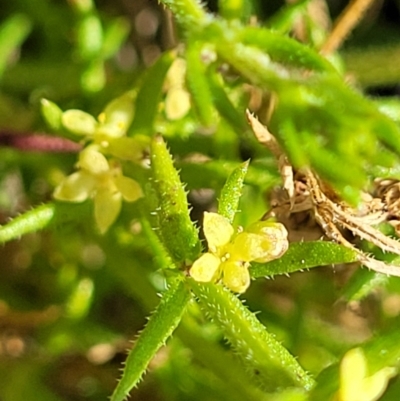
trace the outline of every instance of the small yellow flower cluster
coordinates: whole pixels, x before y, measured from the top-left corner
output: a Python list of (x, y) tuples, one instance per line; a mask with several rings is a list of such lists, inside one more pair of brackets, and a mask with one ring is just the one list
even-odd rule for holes
[[(138, 161), (142, 156), (147, 140), (142, 138), (130, 138), (125, 136), (133, 117), (133, 101), (132, 94), (128, 93), (112, 101), (99, 116), (98, 121), (91, 115), (80, 110), (68, 110), (63, 113), (61, 119), (63, 127), (72, 133), (83, 136), (89, 143), (80, 153), (77, 165), (78, 171), (66, 177), (56, 188), (54, 192), (55, 199), (73, 202), (82, 202), (89, 198), (94, 199), (95, 220), (100, 232), (105, 233), (118, 216), (121, 208), (122, 200), (133, 202), (143, 195), (140, 185), (134, 180), (123, 175), (118, 159)], [(109, 159), (105, 155), (115, 156), (117, 159)]]
[(191, 277), (200, 282), (214, 282), (221, 279), (224, 284), (233, 291), (239, 293), (245, 292), (250, 283), (250, 275), (248, 269), (252, 261), (262, 263), (278, 258), (285, 253), (288, 248), (287, 231), (281, 223), (260, 221), (252, 224), (244, 231), (235, 233), (234, 228), (225, 217), (215, 213), (205, 212), (203, 221), (204, 233), (208, 243), (208, 252), (203, 254), (195, 261), (190, 270)]
[(390, 379), (397, 374), (397, 369), (390, 367), (385, 367), (372, 375), (368, 375), (367, 362), (362, 348), (354, 348), (347, 352), (343, 358), (340, 367), (340, 388), (335, 397), (335, 401), (375, 401), (379, 399), (384, 392)]

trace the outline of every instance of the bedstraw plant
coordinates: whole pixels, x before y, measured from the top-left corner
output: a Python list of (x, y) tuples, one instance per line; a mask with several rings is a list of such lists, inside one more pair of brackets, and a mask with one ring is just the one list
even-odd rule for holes
[[(133, 21), (89, 0), (71, 0), (65, 3), (34, 0), (25, 12), (26, 0), (7, 7), (10, 14), (0, 25), (1, 126), (0, 239), (0, 264), (3, 278), (0, 287), (0, 398), (6, 401), (28, 399), (55, 400), (145, 399), (164, 400), (383, 401), (398, 400), (400, 285), (399, 243), (396, 237), (400, 215), (400, 102), (395, 97), (373, 98), (364, 91), (376, 84), (398, 83), (398, 72), (387, 78), (367, 73), (356, 63), (370, 53), (340, 47), (371, 5), (369, 1), (355, 0), (346, 7), (332, 25), (325, 0), (302, 0), (271, 5), (249, 0), (219, 0), (213, 9), (197, 0), (160, 0), (159, 7), (134, 11), (134, 22), (143, 17), (148, 29), (160, 14), (168, 21), (164, 36), (169, 38), (164, 50), (145, 66), (120, 67), (117, 61), (132, 50), (130, 32)], [(32, 40), (38, 43), (36, 53), (29, 54)], [(10, 56), (19, 52), (22, 56), (12, 63)]]

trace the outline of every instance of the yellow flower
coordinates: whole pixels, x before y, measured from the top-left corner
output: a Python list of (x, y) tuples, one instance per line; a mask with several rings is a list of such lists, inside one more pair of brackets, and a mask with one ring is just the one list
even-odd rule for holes
[(96, 223), (101, 233), (105, 233), (118, 216), (121, 208), (122, 199), (129, 202), (133, 202), (143, 195), (140, 185), (134, 180), (123, 175), (120, 167), (116, 164), (108, 161), (104, 155), (100, 153), (96, 145), (90, 145), (83, 150), (80, 154), (78, 164), (80, 170), (65, 178), (56, 188), (54, 192), (54, 197), (59, 200), (74, 202), (82, 202), (89, 198), (94, 199), (94, 210)]
[(224, 284), (234, 292), (243, 293), (248, 287), (250, 283), (250, 275), (248, 269), (251, 261), (264, 262), (280, 257), (288, 248), (287, 231), (281, 223), (259, 222), (252, 225), (245, 231), (237, 233), (227, 219), (216, 213), (205, 212), (203, 225), (209, 251), (196, 260), (190, 270), (190, 274), (196, 281), (203, 282), (217, 281), (221, 279)]
[(89, 140), (101, 147), (103, 152), (125, 160), (138, 161), (143, 157), (143, 153), (149, 142), (149, 138), (143, 135), (137, 135), (133, 137), (126, 137), (127, 131), (132, 121), (134, 113), (134, 109), (133, 105), (134, 95), (132, 92), (128, 92), (110, 102), (105, 108), (99, 116), (97, 120), (91, 115), (81, 110), (75, 109), (71, 109), (62, 113), (61, 121), (64, 128), (70, 132), (76, 135), (84, 136), (86, 140)]
[(385, 390), (390, 379), (397, 374), (397, 370), (392, 367), (386, 367), (371, 375), (368, 375), (367, 362), (364, 354), (362, 348), (354, 348), (347, 352), (343, 358), (340, 367), (340, 388), (335, 400), (340, 401), (374, 401), (378, 400)]
[(64, 112), (62, 116), (62, 125), (69, 131), (78, 135), (108, 139), (121, 137), (125, 135), (128, 128), (133, 118), (134, 111), (133, 104), (133, 93), (129, 92), (110, 102), (99, 116), (97, 120), (91, 115), (83, 111), (75, 109), (71, 109)]

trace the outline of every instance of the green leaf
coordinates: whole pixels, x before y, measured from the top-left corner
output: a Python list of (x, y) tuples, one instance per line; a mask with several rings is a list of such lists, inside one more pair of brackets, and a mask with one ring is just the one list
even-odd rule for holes
[(81, 75), (81, 80), (80, 80), (82, 88), (86, 93), (94, 93), (99, 91), (103, 89), (106, 82), (106, 78), (103, 60), (99, 59), (92, 59), (84, 69)]
[[(268, 69), (270, 74), (275, 74), (280, 82), (287, 79), (285, 71), (289, 66), (294, 68), (312, 70), (319, 72), (330, 73), (336, 77), (337, 73), (333, 66), (324, 58), (311, 48), (293, 39), (276, 32), (264, 28), (235, 26), (228, 25), (225, 21), (215, 21), (206, 28), (203, 33), (206, 39), (214, 44), (218, 53), (229, 63), (237, 69), (253, 80), (261, 76), (267, 77), (266, 73)], [(253, 64), (256, 58), (262, 63)], [(252, 70), (256, 75), (252, 76)], [(274, 85), (273, 80), (269, 84)]]
[(0, 79), (11, 56), (27, 37), (31, 30), (31, 23), (27, 16), (19, 14), (17, 14), (10, 17), (5, 21), (4, 21), (0, 27)]
[(263, 28), (247, 26), (241, 31), (236, 39), (237, 42), (247, 46), (254, 46), (262, 50), (268, 54), (273, 61), (299, 68), (309, 69), (321, 72), (326, 72), (335, 73), (333, 66), (323, 57), (314, 50), (294, 39), (284, 36), (277, 32)]
[[(365, 354), (367, 365), (368, 374), (371, 375), (384, 368), (389, 367), (395, 367), (399, 368), (400, 364), (400, 349), (398, 345), (400, 340), (398, 326), (398, 322), (394, 322), (392, 326), (384, 332), (376, 333), (374, 337), (369, 341), (360, 346)], [(317, 379), (317, 384), (310, 395), (310, 401), (328, 400), (336, 393), (340, 385), (339, 374), (340, 365), (338, 363), (330, 366), (321, 372)]]
[(103, 58), (108, 58), (112, 56), (119, 50), (121, 46), (128, 36), (130, 30), (130, 26), (129, 21), (125, 18), (115, 18), (106, 29), (104, 33), (104, 41), (103, 39), (101, 54)]
[(184, 189), (167, 148), (165, 143), (161, 136), (157, 136), (153, 138), (151, 145), (151, 159), (153, 175), (153, 179), (152, 183), (157, 194), (159, 202), (156, 212), (160, 227), (158, 231), (165, 246), (174, 262), (179, 265), (189, 263), (198, 257), (200, 246), (197, 230), (190, 219), (189, 212), (189, 207)]
[(137, 385), (157, 351), (164, 345), (179, 323), (190, 298), (190, 294), (180, 276), (165, 293), (159, 305), (149, 320), (146, 326), (130, 352), (126, 361), (122, 377), (111, 397), (111, 401), (122, 401), (127, 398), (131, 389)]
[(175, 57), (175, 52), (171, 51), (163, 54), (156, 62), (153, 66), (148, 69), (142, 82), (136, 98), (136, 109), (134, 119), (129, 129), (128, 135), (138, 134), (153, 135), (154, 122), (159, 112), (159, 104), (166, 75)]
[(186, 79), (187, 87), (189, 91), (199, 119), (202, 124), (207, 127), (211, 127), (215, 124), (216, 116), (214, 110), (212, 96), (209, 85), (209, 81), (207, 78), (205, 61), (202, 60), (203, 56), (202, 57), (203, 46), (201, 42), (197, 40), (193, 40), (188, 42), (185, 55), (187, 64), (186, 73)]
[(85, 203), (73, 205), (61, 203), (50, 203), (36, 207), (15, 218), (8, 223), (0, 227), (0, 243), (5, 243), (12, 240), (17, 239), (26, 234), (38, 231), (51, 225), (63, 224), (70, 221), (78, 221), (88, 214), (89, 209), (88, 208), (89, 203), (85, 201)]
[(386, 275), (374, 272), (374, 271), (366, 269), (360, 269), (355, 272), (347, 283), (345, 287), (342, 292), (342, 296), (347, 302), (354, 301), (360, 301), (373, 293), (376, 289), (381, 287), (388, 283), (389, 277)]
[[(214, 36), (216, 49), (219, 56), (241, 74), (245, 78), (254, 84), (259, 85), (267, 85), (271, 91), (277, 89), (282, 85), (286, 85), (286, 79), (287, 73), (286, 68), (272, 61), (268, 54), (261, 50), (254, 47), (244, 45), (234, 39), (225, 40), (219, 31), (224, 29), (218, 26), (214, 30), (215, 26), (210, 26), (208, 37), (205, 38), (211, 41)], [(220, 40), (215, 39), (216, 35), (220, 36)]]
[(331, 365), (322, 371), (317, 378), (317, 382), (310, 395), (309, 399), (312, 401), (330, 400), (334, 395), (337, 391), (339, 387), (339, 364), (337, 363), (332, 365)]
[(226, 92), (223, 86), (223, 82), (221, 76), (214, 71), (210, 71), (207, 77), (208, 82), (211, 92), (213, 100), (215, 107), (223, 118), (229, 123), (234, 131), (240, 135), (241, 135), (248, 130), (248, 125), (245, 116), (244, 110), (241, 112), (233, 105)]
[(350, 249), (332, 242), (320, 241), (312, 241), (308, 242), (304, 242), (292, 243), (286, 253), (280, 258), (264, 264), (251, 264), (250, 273), (253, 278), (278, 275), (279, 274), (286, 274), (311, 268), (321, 266), (355, 262), (358, 260), (357, 253)]
[(200, 283), (190, 280), (193, 291), (198, 298), (204, 311), (223, 331), (225, 337), (242, 359), (249, 371), (267, 391), (278, 391), (283, 388), (295, 386), (310, 390), (314, 383), (313, 379), (306, 373), (291, 354), (275, 338), (243, 304), (240, 299), (223, 286), (210, 283)]
[(103, 30), (101, 22), (98, 16), (94, 14), (88, 14), (79, 22), (78, 26), (77, 37), (77, 41), (79, 54), (82, 60), (89, 61), (98, 56), (100, 52), (102, 46), (103, 40)]
[(201, 369), (205, 368), (213, 372), (218, 379), (224, 383), (225, 395), (229, 394), (229, 400), (242, 401), (264, 401), (269, 400), (268, 396), (259, 388), (253, 383), (248, 380), (244, 367), (235, 355), (227, 351), (223, 344), (214, 341), (214, 338), (206, 338), (203, 322), (197, 322), (194, 316), (198, 314), (198, 310), (185, 314), (180, 325), (175, 334), (192, 352), (191, 366), (195, 366), (194, 361), (199, 362)]
[(362, 347), (365, 353), (368, 363), (369, 372), (372, 374), (385, 367), (392, 366), (400, 368), (400, 346), (399, 348), (400, 334), (398, 328), (398, 321), (393, 321), (390, 327), (385, 330), (378, 333)]
[(68, 318), (75, 320), (81, 320), (86, 317), (89, 310), (91, 306), (93, 301), (94, 287), (94, 283), (90, 278), (86, 277), (77, 282), (65, 305), (65, 313)]
[(381, 98), (373, 99), (374, 104), (376, 105), (381, 113), (387, 116), (397, 123), (400, 123), (400, 100), (397, 98), (383, 97)]
[(249, 165), (249, 161), (242, 164), (233, 171), (228, 178), (226, 183), (222, 189), (220, 196), (218, 209), (218, 213), (228, 219), (231, 225), (233, 221), (239, 204), (240, 197), (242, 194), (244, 179), (246, 175)]
[[(298, 85), (281, 85), (277, 90), (278, 102), (268, 127), (281, 143), (289, 158), (296, 167), (306, 164), (310, 165), (326, 179), (343, 190), (347, 185), (359, 190), (367, 186), (367, 174), (370, 167), (376, 170), (376, 165), (393, 166), (398, 158), (400, 143), (400, 129), (394, 122), (379, 112), (376, 106), (345, 85), (339, 78), (332, 75), (322, 75), (311, 78), (308, 82), (298, 82)], [(351, 170), (353, 174), (344, 174)], [(335, 167), (341, 165), (341, 170)]]

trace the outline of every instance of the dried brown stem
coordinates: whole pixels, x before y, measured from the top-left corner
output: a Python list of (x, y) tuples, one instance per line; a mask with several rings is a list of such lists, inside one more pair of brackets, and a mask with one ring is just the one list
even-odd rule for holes
[[(293, 190), (293, 196), (290, 200), (290, 205), (287, 199), (279, 199), (272, 206), (272, 210), (268, 212), (267, 216), (283, 216), (306, 211), (311, 211), (317, 224), (319, 225), (326, 237), (356, 252), (360, 263), (377, 272), (400, 277), (400, 266), (396, 266), (377, 260), (366, 254), (345, 238), (342, 231), (347, 230), (354, 235), (375, 245), (384, 251), (400, 255), (400, 242), (385, 235), (371, 225), (389, 221), (394, 217), (399, 219), (400, 215), (397, 211), (397, 199), (392, 199), (399, 191), (396, 183), (382, 181), (381, 196), (375, 199), (367, 195), (363, 209), (354, 209), (340, 200), (334, 191), (320, 181), (316, 174), (308, 168), (304, 168), (295, 175), (297, 181), (292, 180), (295, 174), (281, 173), (285, 189), (290, 176)], [(257, 138), (264, 146), (268, 147), (279, 161), (286, 157), (273, 135), (253, 116), (248, 111), (247, 118)], [(286, 158), (286, 168), (293, 168)], [(393, 216), (387, 211), (392, 204)], [(303, 188), (300, 192), (295, 190), (295, 186)]]
[(6, 131), (0, 131), (0, 146), (12, 147), (24, 151), (30, 151), (54, 153), (77, 153), (82, 149), (81, 145), (77, 143), (64, 138), (52, 136), (44, 134), (36, 133), (29, 134)]
[(323, 55), (329, 55), (338, 49), (354, 28), (357, 25), (373, 2), (375, 0), (352, 0), (337, 19), (329, 36), (319, 52)]

